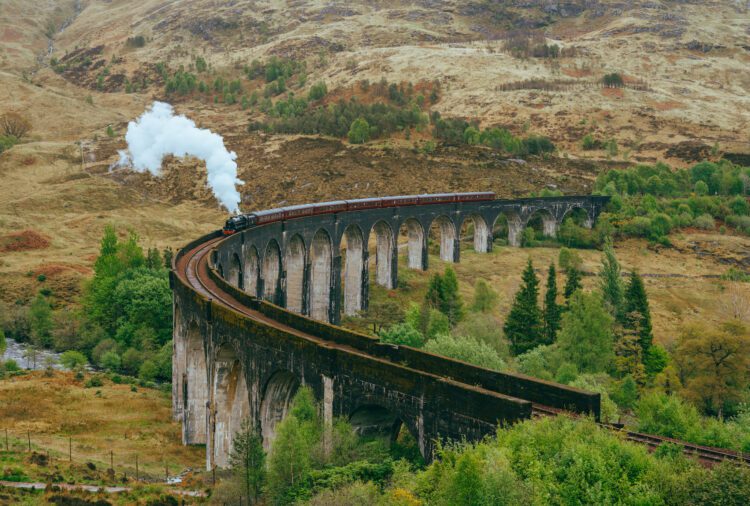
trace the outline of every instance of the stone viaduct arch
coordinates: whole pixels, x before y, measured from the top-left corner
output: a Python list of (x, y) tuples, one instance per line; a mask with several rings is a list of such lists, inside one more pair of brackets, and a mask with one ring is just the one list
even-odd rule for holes
[[(182, 260), (210, 238), (203, 238), (178, 253), (170, 280), (174, 295), (173, 417), (182, 420), (184, 444), (206, 444), (207, 468), (227, 465), (232, 437), (245, 418), (260, 431), (268, 447), (300, 384), (309, 386), (322, 405), (323, 419), (330, 424), (334, 416), (349, 418), (359, 431), (393, 436), (403, 424), (418, 442), (421, 453), (429, 460), (437, 438), (477, 439), (494, 431), (499, 421), (513, 421), (531, 416), (531, 402), (598, 415), (599, 395), (516, 375), (489, 371), (404, 346), (392, 346), (335, 326), (342, 312), (349, 315), (367, 307), (370, 265), (374, 270), (374, 282), (395, 288), (399, 264), (399, 236), (403, 246), (406, 268), (427, 269), (428, 233), (437, 231), (441, 256), (446, 261), (460, 261), (460, 231), (471, 228), (473, 248), (479, 252), (491, 251), (496, 225), (503, 222), (509, 245), (519, 245), (522, 228), (535, 216), (541, 216), (550, 234), (575, 208), (585, 211), (584, 225), (592, 225), (607, 199), (592, 197), (555, 198), (424, 205), (365, 210), (295, 219), (252, 228), (219, 241), (204, 257), (206, 274), (216, 288), (207, 289), (191, 280), (190, 263)], [(233, 296), (234, 307), (223, 304), (213, 290)], [(237, 302), (250, 313), (238, 313)]]

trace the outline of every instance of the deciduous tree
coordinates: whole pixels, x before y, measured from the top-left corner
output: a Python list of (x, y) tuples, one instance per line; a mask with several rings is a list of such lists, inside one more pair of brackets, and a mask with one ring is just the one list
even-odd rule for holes
[(721, 416), (726, 408), (741, 400), (746, 393), (750, 379), (750, 335), (746, 327), (736, 323), (726, 323), (720, 328), (693, 325), (686, 328), (681, 335), (673, 357), (682, 377), (685, 395), (707, 411), (715, 413)]
[(244, 419), (239, 430), (234, 434), (232, 451), (230, 457), (230, 462), (235, 475), (239, 477), (244, 485), (248, 500), (253, 504), (258, 502), (265, 479), (266, 474), (265, 463), (266, 456), (262, 444), (262, 438), (249, 419)]
[(613, 343), (614, 339), (612, 331), (613, 319), (605, 308), (601, 297), (597, 292), (587, 293), (576, 291), (571, 298), (569, 308), (563, 315), (561, 329), (558, 336), (558, 343), (563, 360), (576, 364), (581, 373), (594, 373), (607, 371), (612, 364), (613, 356)]

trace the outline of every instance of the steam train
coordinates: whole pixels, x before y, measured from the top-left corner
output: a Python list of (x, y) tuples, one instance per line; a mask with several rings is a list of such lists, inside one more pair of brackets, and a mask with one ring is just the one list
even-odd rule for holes
[(411, 205), (440, 204), (460, 202), (473, 202), (495, 200), (495, 192), (473, 192), (469, 193), (451, 193), (397, 196), (334, 201), (311, 204), (297, 205), (229, 217), (222, 230), (223, 234), (228, 236), (255, 225), (263, 225), (279, 221), (317, 215), (359, 210), (397, 207)]

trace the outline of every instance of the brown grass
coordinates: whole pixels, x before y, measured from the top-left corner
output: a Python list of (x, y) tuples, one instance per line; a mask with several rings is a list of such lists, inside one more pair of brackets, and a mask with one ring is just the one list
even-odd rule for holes
[(72, 437), (74, 461), (80, 463), (91, 461), (98, 466), (109, 465), (109, 452), (114, 451), (115, 468), (120, 472), (126, 470), (130, 476), (135, 472), (135, 458), (137, 454), (141, 472), (157, 476), (164, 476), (165, 462), (174, 473), (189, 467), (200, 469), (206, 454), (202, 447), (188, 447), (181, 444), (180, 424), (171, 420), (171, 406), (168, 394), (152, 389), (140, 388), (133, 393), (129, 385), (116, 385), (106, 380), (104, 387), (86, 388), (68, 372), (56, 372), (53, 378), (45, 377), (42, 373), (36, 372), (0, 381), (0, 402), (3, 428), (7, 428), (12, 437), (24, 439), (28, 431), (31, 435), (32, 447), (41, 451), (49, 450), (52, 456), (68, 456), (68, 437)]
[(47, 238), (32, 230), (25, 230), (20, 232), (8, 234), (4, 236), (0, 237), (0, 252), (12, 252), (42, 249), (49, 247), (50, 242)]

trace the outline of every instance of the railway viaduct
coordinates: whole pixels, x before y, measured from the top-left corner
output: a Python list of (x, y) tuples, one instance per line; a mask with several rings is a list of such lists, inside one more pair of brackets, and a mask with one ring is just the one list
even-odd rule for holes
[(224, 239), (219, 230), (187, 245), (176, 255), (170, 279), (174, 297), (173, 416), (182, 422), (184, 444), (206, 444), (207, 468), (227, 465), (233, 436), (243, 419), (249, 418), (269, 447), (277, 423), (283, 418), (299, 385), (309, 385), (321, 403), (324, 423), (331, 424), (334, 417), (346, 417), (361, 432), (394, 436), (402, 426), (414, 436), (425, 459), (430, 460), (436, 439), (445, 438), (475, 440), (493, 432), (498, 425), (529, 418), (535, 405), (599, 415), (599, 395), (517, 374), (494, 372), (404, 346), (393, 346), (337, 326), (342, 313), (353, 314), (367, 307), (371, 267), (375, 282), (388, 288), (396, 288), (401, 242), (407, 268), (427, 270), (429, 237), (433, 235), (442, 261), (459, 262), (461, 237), (470, 237), (476, 252), (490, 252), (499, 230), (507, 234), (507, 244), (519, 247), (522, 229), (531, 222), (540, 223), (546, 236), (554, 236), (563, 219), (574, 212), (583, 225), (591, 227), (605, 205), (607, 197), (583, 196), (416, 205), (352, 211), (287, 220), (256, 226)]

